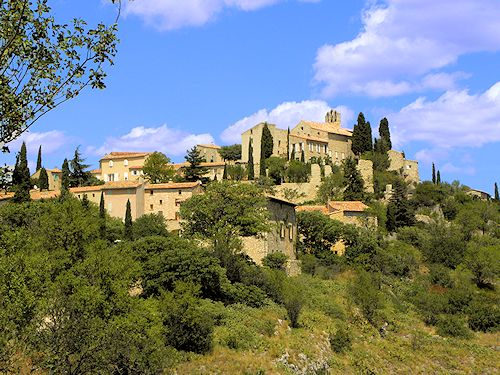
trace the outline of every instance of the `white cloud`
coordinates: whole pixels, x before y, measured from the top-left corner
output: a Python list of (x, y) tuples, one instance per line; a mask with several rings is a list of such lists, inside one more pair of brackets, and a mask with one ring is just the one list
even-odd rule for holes
[(434, 0), (386, 0), (383, 5), (377, 3), (363, 13), (363, 30), (352, 40), (333, 45), (325, 45), (318, 50), (315, 65), (315, 80), (323, 86), (324, 96), (333, 96), (342, 92), (347, 92), (377, 97), (392, 96), (432, 89), (449, 90), (454, 89), (456, 80), (464, 77), (463, 73), (444, 73), (437, 70), (452, 64), (463, 54), (484, 51), (500, 51), (500, 7), (497, 0), (442, 0), (438, 2)]
[[(252, 11), (279, 3), (286, 0), (133, 0), (127, 2), (125, 9), (125, 14), (130, 14), (138, 16), (142, 18), (148, 23), (161, 30), (172, 30), (190, 26), (200, 26), (215, 19), (220, 13), (226, 9), (235, 9), (245, 11)], [(306, 2), (317, 2), (321, 0), (298, 0)]]
[(212, 143), (214, 140), (210, 134), (192, 134), (176, 129), (172, 129), (166, 125), (150, 128), (142, 126), (133, 128), (129, 133), (119, 137), (109, 137), (100, 148), (88, 147), (87, 152), (100, 156), (112, 151), (159, 151), (171, 156), (180, 156), (185, 154), (187, 150), (197, 144)]
[(27, 148), (28, 156), (36, 156), (40, 145), (42, 146), (42, 155), (57, 153), (64, 146), (66, 146), (72, 139), (63, 132), (56, 130), (45, 132), (25, 132), (17, 139), (7, 144), (12, 154), (15, 154), (20, 150), (22, 142), (25, 142)]
[(419, 98), (398, 112), (387, 116), (391, 124), (396, 145), (400, 146), (406, 143), (414, 141), (424, 141), (439, 149), (443, 149), (459, 147), (479, 147), (488, 143), (500, 141), (500, 81), (483, 93), (477, 94), (469, 94), (468, 90), (458, 91), (448, 91), (434, 101), (429, 101), (425, 98)]
[[(301, 120), (324, 121), (325, 115), (331, 108), (325, 101), (311, 101), (307, 100), (300, 102), (284, 102), (272, 110), (262, 109), (253, 114), (243, 118), (227, 128), (221, 133), (221, 139), (227, 143), (237, 143), (241, 142), (241, 133), (261, 122), (268, 122), (276, 125), (280, 128), (285, 129), (289, 127), (291, 128), (298, 124)], [(340, 112), (343, 124), (350, 124), (354, 117), (354, 113), (348, 108), (344, 106), (337, 106), (336, 110)]]

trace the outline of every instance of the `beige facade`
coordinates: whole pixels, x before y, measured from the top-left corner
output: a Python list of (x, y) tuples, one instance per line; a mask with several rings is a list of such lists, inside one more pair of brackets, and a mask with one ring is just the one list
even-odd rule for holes
[(97, 177), (106, 182), (129, 181), (138, 181), (143, 175), (142, 170), (146, 159), (152, 153), (144, 152), (112, 152), (105, 155), (100, 161), (100, 169), (93, 171)]
[[(61, 188), (62, 171), (57, 168), (53, 168), (55, 169), (46, 169), (46, 170), (48, 177), (49, 188), (47, 189), (50, 191), (59, 191)], [(41, 169), (37, 171), (30, 177), (33, 179), (39, 179)]]
[(397, 151), (393, 150), (389, 150), (388, 153), (390, 164), (388, 171), (395, 171), (399, 172), (406, 182), (416, 184), (420, 182), (418, 166), (418, 161), (409, 160), (405, 159), (404, 153)]
[(475, 199), (484, 200), (489, 200), (491, 199), (491, 195), (488, 193), (480, 190), (474, 189), (470, 188), (472, 189), (467, 190), (466, 193), (468, 195)]
[(204, 158), (206, 162), (223, 162), (223, 160), (219, 153), (220, 148), (222, 147), (212, 144), (201, 144), (196, 146), (196, 148), (200, 151), (200, 155)]
[[(352, 132), (341, 127), (340, 113), (331, 110), (326, 116), (324, 123), (308, 121), (302, 121), (290, 130), (290, 135), (288, 138), (288, 131), (277, 128), (275, 124), (267, 124), (268, 127), (273, 137), (273, 155), (278, 156), (287, 157), (287, 149), (291, 156), (300, 159), (303, 150), (306, 161), (316, 158), (330, 158), (334, 164), (339, 164), (348, 157), (353, 156), (351, 149), (351, 142)], [(257, 172), (259, 169), (262, 131), (265, 125), (263, 122), (242, 133), (242, 161), (247, 164), (249, 155), (249, 145), (252, 141), (254, 164)]]

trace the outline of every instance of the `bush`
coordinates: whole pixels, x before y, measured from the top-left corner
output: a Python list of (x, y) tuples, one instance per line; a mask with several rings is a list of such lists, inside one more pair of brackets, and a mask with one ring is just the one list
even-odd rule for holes
[(378, 250), (375, 256), (374, 262), (379, 271), (387, 275), (393, 275), (399, 277), (408, 277), (415, 273), (418, 268), (419, 251), (410, 245), (399, 241), (395, 241), (390, 243), (387, 248)]
[(280, 252), (275, 252), (277, 253), (271, 253), (267, 255), (263, 258), (262, 263), (265, 267), (276, 270), (285, 271), (286, 269), (286, 263), (288, 259), (288, 256)]
[(233, 284), (229, 284), (227, 292), (228, 294), (228, 300), (232, 303), (240, 303), (252, 307), (262, 307), (264, 304), (266, 296), (265, 292), (259, 288), (253, 285), (248, 286), (240, 283)]
[(140, 217), (133, 222), (132, 230), (134, 239), (139, 239), (144, 237), (155, 236), (161, 236), (165, 237), (168, 236), (168, 232), (166, 228), (165, 220), (163, 216), (159, 214), (147, 214)]
[(437, 292), (432, 290), (430, 291), (426, 289), (420, 289), (413, 298), (413, 301), (422, 316), (424, 322), (429, 325), (435, 325), (438, 321), (439, 315), (445, 312), (447, 307), (448, 301), (446, 296), (442, 293)]
[(284, 305), (287, 311), (287, 314), (292, 328), (298, 328), (299, 326), (298, 322), (301, 311), (305, 301), (305, 299), (303, 295), (303, 291), (300, 284), (294, 279), (286, 279), (283, 298), (284, 302)]
[(430, 279), (433, 285), (437, 285), (447, 288), (452, 287), (452, 280), (450, 274), (451, 270), (447, 267), (441, 264), (432, 264), (429, 266), (430, 274)]
[(330, 333), (329, 338), (330, 345), (332, 350), (336, 353), (342, 353), (350, 350), (352, 345), (352, 339), (351, 335), (349, 331), (346, 326), (341, 326), (334, 334)]
[(492, 302), (477, 299), (470, 304), (468, 308), (468, 324), (471, 329), (475, 331), (490, 332), (497, 332), (500, 328), (500, 309), (498, 305)]
[(380, 292), (378, 286), (381, 282), (372, 274), (365, 271), (360, 271), (356, 279), (349, 289), (349, 293), (354, 302), (359, 306), (366, 319), (372, 324), (374, 324), (377, 312), (383, 306)]
[(437, 324), (437, 332), (440, 336), (444, 336), (460, 338), (468, 339), (472, 336), (470, 331), (467, 327), (463, 318), (455, 315), (443, 315), (439, 317)]

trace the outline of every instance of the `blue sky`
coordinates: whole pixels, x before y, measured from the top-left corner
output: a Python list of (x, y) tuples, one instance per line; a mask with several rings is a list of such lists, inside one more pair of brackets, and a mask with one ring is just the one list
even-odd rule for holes
[[(361, 110), (376, 133), (380, 119), (388, 116), (395, 145), (410, 158), (419, 160), (421, 176), (425, 180), (430, 174), (430, 163), (435, 162), (446, 181), (458, 180), (470, 186), (491, 192), (494, 181), (500, 182), (500, 164), (497, 160), (500, 142), (500, 0), (389, 0), (382, 1), (284, 0), (136, 0), (125, 4), (119, 24), (119, 50), (114, 65), (108, 69), (107, 89), (103, 91), (90, 90), (44, 117), (23, 138), (27, 142), (31, 160), (35, 161), (38, 145), (43, 144), (45, 167), (60, 166), (64, 157), (70, 157), (78, 144), (89, 163), (96, 167), (100, 157), (108, 151), (162, 151), (175, 161), (182, 160), (186, 149), (197, 143), (229, 144), (238, 142), (240, 133), (260, 121), (267, 120), (281, 127), (293, 126), (299, 119), (321, 120), (329, 107), (340, 109), (344, 126), (350, 129)], [(91, 24), (113, 20), (115, 9), (103, 0), (49, 0), (57, 19), (84, 18)], [(10, 148), (17, 151), (20, 141), (14, 141)], [(3, 156), (10, 163), (14, 155)]]

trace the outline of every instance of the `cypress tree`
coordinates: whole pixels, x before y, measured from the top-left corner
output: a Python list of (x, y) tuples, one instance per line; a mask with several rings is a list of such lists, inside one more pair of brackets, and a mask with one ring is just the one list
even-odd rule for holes
[(364, 141), (364, 145), (363, 152), (372, 151), (373, 149), (373, 139), (371, 125), (369, 121), (365, 124), (363, 135)]
[(287, 135), (287, 161), (291, 160), (290, 159), (290, 129), (288, 126)]
[(48, 190), (49, 188), (49, 184), (48, 175), (46, 170), (43, 166), (40, 170), (39, 179), (39, 186), (40, 190)]
[(437, 172), (436, 183), (436, 184), (440, 185), (441, 183), (441, 177), (439, 169)]
[(253, 148), (252, 141), (250, 138), (249, 145), (248, 165), (247, 167), (248, 171), (248, 180), (254, 180), (255, 178), (254, 160), (253, 153)]
[(222, 179), (224, 180), (227, 180), (227, 165), (225, 162), (224, 167)]
[(100, 231), (100, 235), (102, 239), (106, 239), (106, 219), (105, 204), (104, 195), (102, 191), (101, 194), (99, 207)]
[(358, 116), (357, 123), (358, 124), (354, 125), (352, 139), (352, 150), (355, 155), (360, 155), (364, 152), (373, 150), (373, 145), (372, 132), (370, 123), (365, 121), (365, 117), (361, 111)]
[(37, 160), (36, 171), (40, 170), (42, 167), (42, 146), (40, 145), (39, 147)]
[(61, 187), (62, 193), (64, 194), (68, 191), (70, 184), (70, 180), (71, 172), (69, 168), (69, 164), (67, 159), (64, 159), (61, 170), (62, 170)]
[(260, 176), (266, 176), (266, 160), (273, 155), (273, 138), (271, 133), (268, 127), (267, 123), (265, 123), (262, 131), (261, 140), (261, 144), (260, 167)]
[(16, 154), (16, 159), (14, 168), (12, 174), (12, 185), (14, 186), (18, 185), (20, 181), (19, 170), (19, 153)]
[(389, 124), (387, 118), (384, 117), (380, 122), (379, 127), (379, 131), (380, 141), (382, 142), (381, 149), (382, 152), (386, 152), (392, 149), (392, 145), (390, 133)]
[(435, 165), (436, 164), (432, 163), (432, 183), (435, 184), (436, 184), (436, 172)]
[(301, 152), (301, 162), (305, 163), (305, 153), (303, 149)]
[(15, 189), (14, 202), (25, 202), (30, 201), (31, 197), (30, 196), (31, 183), (29, 167), (28, 166), (26, 145), (23, 141), (19, 155), (18, 162), (16, 166), (16, 177), (17, 183)]
[(495, 181), (494, 188), (494, 199), (497, 201), (499, 201), (500, 199), (498, 188), (498, 186), (496, 182)]
[(82, 203), (81, 201), (82, 207), (84, 207), (85, 209), (89, 208), (90, 204), (90, 202), (89, 202), (87, 194), (83, 194)]
[(131, 240), (133, 236), (132, 229), (132, 224), (131, 205), (130, 200), (127, 200), (125, 218), (124, 233), (124, 237), (130, 240)]
[(292, 147), (291, 156), (290, 160), (296, 160), (295, 149), (295, 144), (293, 144)]
[(407, 198), (407, 190), (405, 182), (401, 179), (397, 179), (393, 185), (393, 194), (387, 208), (387, 222), (386, 224), (388, 231), (392, 232), (398, 228), (413, 225), (415, 221), (414, 214), (411, 208), (410, 202)]
[(344, 183), (345, 187), (344, 194), (344, 200), (348, 201), (363, 200), (364, 198), (364, 182), (362, 176), (357, 168), (356, 161), (352, 158), (347, 158), (344, 163)]

